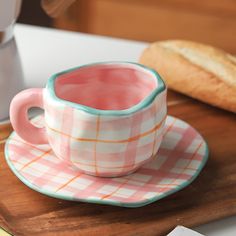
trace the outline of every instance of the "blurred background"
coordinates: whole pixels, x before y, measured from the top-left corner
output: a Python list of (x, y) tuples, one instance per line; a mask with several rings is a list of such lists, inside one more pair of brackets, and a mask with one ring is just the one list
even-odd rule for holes
[(47, 16), (40, 6), (40, 0), (23, 0), (22, 10), (18, 22), (29, 24), (88, 33), (150, 42), (159, 40), (170, 39), (187, 39), (210, 44), (219, 47), (236, 54), (236, 0), (206, 0), (202, 1), (194, 0), (78, 0), (72, 5), (61, 15), (57, 18), (52, 19)]

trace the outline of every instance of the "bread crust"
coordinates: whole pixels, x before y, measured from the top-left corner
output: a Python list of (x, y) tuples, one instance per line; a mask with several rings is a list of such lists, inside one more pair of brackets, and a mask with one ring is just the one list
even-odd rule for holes
[[(152, 44), (147, 48), (145, 49), (140, 58), (139, 62), (158, 71), (167, 84), (169, 88), (210, 104), (236, 113), (236, 85), (236, 68), (235, 61), (230, 58), (227, 53), (209, 46), (204, 45), (187, 41), (171, 40), (173, 41), (163, 41)], [(195, 57), (200, 53), (207, 57), (211, 58), (213, 62), (217, 60), (217, 63), (221, 63), (226, 69), (226, 73), (230, 73), (230, 80), (226, 82), (227, 76), (223, 78), (208, 70), (207, 68), (194, 63), (187, 58), (184, 54), (172, 49), (173, 47), (190, 48), (192, 54), (197, 50)], [(173, 44), (174, 46), (167, 47), (168, 44)]]

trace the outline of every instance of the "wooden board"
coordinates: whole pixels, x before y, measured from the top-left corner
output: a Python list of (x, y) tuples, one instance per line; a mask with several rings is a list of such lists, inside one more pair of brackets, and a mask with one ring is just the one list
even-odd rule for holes
[(227, 51), (232, 53), (236, 53), (235, 35), (236, 35), (236, 5), (235, 0), (205, 0), (203, 1), (189, 0), (108, 0), (81, 0), (75, 2), (64, 14), (57, 18), (53, 19), (53, 25), (58, 28), (63, 29), (67, 29), (94, 34), (105, 35), (149, 42), (170, 39), (184, 39), (196, 41), (209, 44), (218, 47), (222, 48)]
[[(225, 111), (214, 108), (173, 92), (169, 92), (168, 98), (169, 104), (169, 114), (176, 116), (188, 122), (196, 128), (206, 139), (210, 148), (210, 158), (206, 166), (198, 178), (189, 186), (181, 191), (161, 200), (144, 207), (132, 209), (110, 206), (65, 201), (48, 197), (34, 191), (28, 188), (15, 177), (6, 164), (4, 157), (4, 140), (0, 145), (0, 226), (5, 228), (15, 235), (60, 235), (146, 235), (153, 235), (157, 236), (164, 235), (171, 230), (178, 224), (191, 227), (236, 214), (236, 115)], [(9, 126), (0, 127), (0, 137), (3, 141), (6, 136), (10, 130)]]

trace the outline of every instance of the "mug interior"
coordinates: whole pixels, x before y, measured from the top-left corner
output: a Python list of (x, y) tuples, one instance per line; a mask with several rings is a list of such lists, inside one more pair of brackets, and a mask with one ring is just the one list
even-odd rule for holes
[(152, 93), (152, 91), (158, 87), (158, 81), (152, 72), (138, 65), (129, 63), (119, 63), (115, 64), (97, 64), (81, 67), (75, 70), (60, 75), (56, 78), (54, 86), (56, 96), (64, 100), (101, 110), (121, 110), (128, 109), (139, 103)]

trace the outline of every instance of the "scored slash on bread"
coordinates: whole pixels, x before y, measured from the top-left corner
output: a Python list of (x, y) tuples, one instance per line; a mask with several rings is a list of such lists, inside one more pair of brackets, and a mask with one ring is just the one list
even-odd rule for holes
[(219, 49), (206, 45), (189, 41), (179, 40), (169, 40), (165, 41), (155, 42), (145, 49), (140, 58), (139, 62), (156, 70), (163, 77), (169, 88), (177, 91), (210, 104), (236, 113), (236, 59), (231, 55)]

